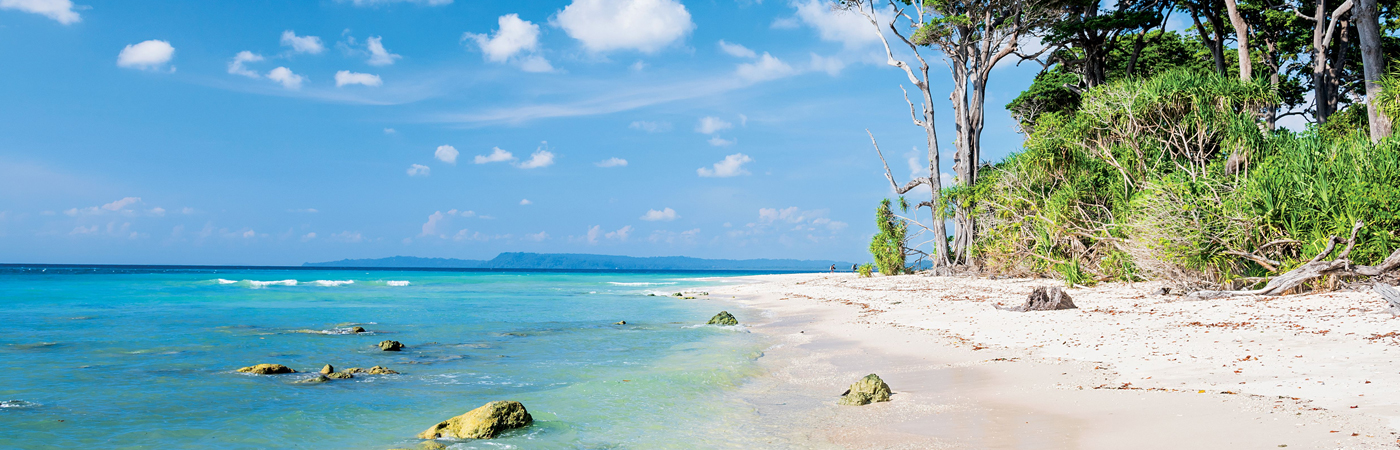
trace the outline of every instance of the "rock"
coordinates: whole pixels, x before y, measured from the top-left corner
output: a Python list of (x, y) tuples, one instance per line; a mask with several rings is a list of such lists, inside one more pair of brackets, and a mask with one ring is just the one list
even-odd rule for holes
[(433, 441), (425, 441), (421, 443), (416, 447), (420, 450), (444, 450), (448, 448), (445, 444), (439, 442)]
[(374, 366), (369, 369), (366, 369), (357, 367), (353, 367), (344, 371), (345, 373), (352, 374), (360, 373), (374, 375), (397, 374), (400, 373), (382, 366)]
[(321, 374), (326, 375), (330, 374), (335, 372), (335, 371), (332, 365), (326, 364), (320, 371)]
[(349, 333), (364, 333), (368, 331), (364, 328), (360, 326), (355, 326), (348, 329)]
[(620, 321), (613, 324), (615, 325), (625, 325), (627, 324), (625, 320), (624, 320), (622, 321)]
[(343, 372), (335, 372), (323, 375), (330, 379), (350, 379), (354, 377), (348, 370)]
[(860, 406), (875, 402), (888, 402), (890, 399), (891, 391), (888, 385), (879, 377), (875, 374), (869, 374), (852, 385), (843, 395), (837, 404), (844, 405)]
[(276, 374), (295, 373), (296, 371), (286, 366), (279, 364), (258, 364), (253, 366), (245, 367), (239, 369), (236, 371), (243, 373), (262, 374), (260, 375)]
[(308, 378), (292, 382), (295, 384), (318, 384), (328, 382), (331, 380), (327, 376), (318, 374), (313, 377)]
[(1077, 309), (1070, 296), (1061, 289), (1057, 287), (1038, 287), (1033, 290), (1028, 299), (1026, 304), (1019, 308), (1020, 311), (1043, 311), (1073, 309)]
[(399, 351), (403, 349), (404, 345), (397, 341), (389, 340), (385, 340), (378, 344), (380, 350), (385, 351)]
[(731, 326), (739, 324), (736, 318), (731, 314), (726, 311), (721, 311), (708, 321), (707, 325), (718, 325)]
[(461, 439), (489, 439), (495, 437), (504, 431), (529, 425), (533, 420), (522, 404), (514, 401), (493, 401), (466, 413), (439, 423), (419, 434), (420, 439), (454, 438)]

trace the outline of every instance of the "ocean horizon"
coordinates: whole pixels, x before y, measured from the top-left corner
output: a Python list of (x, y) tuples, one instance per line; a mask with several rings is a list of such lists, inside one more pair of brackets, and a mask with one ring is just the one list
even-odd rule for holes
[[(441, 441), (453, 448), (741, 448), (754, 437), (713, 431), (755, 421), (751, 409), (733, 407), (733, 392), (756, 375), (764, 342), (741, 327), (703, 326), (719, 309), (702, 288), (719, 282), (699, 271), (592, 271), (468, 269), (365, 269), (54, 265), (0, 265), (0, 318), (10, 328), (0, 339), (0, 355), (11, 369), (0, 372), (0, 448), (409, 448), (421, 442), (413, 436), (438, 422), (496, 400), (520, 400), (535, 418), (534, 425), (488, 441)], [(368, 375), (316, 384), (298, 384), (329, 364), (338, 370), (384, 366), (400, 374)], [(263, 363), (284, 364), (298, 373), (251, 376), (236, 369)], [(404, 343), (402, 352), (381, 351), (377, 344), (385, 339)], [(710, 275), (735, 276), (733, 270)]]

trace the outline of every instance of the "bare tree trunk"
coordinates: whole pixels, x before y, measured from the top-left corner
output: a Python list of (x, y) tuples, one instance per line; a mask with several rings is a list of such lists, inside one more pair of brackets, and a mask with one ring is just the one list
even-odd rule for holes
[(1238, 10), (1235, 0), (1225, 0), (1228, 14), (1236, 35), (1239, 64), (1240, 79), (1244, 81), (1250, 81), (1252, 78), (1252, 64), (1249, 47), (1248, 38), (1249, 34), (1247, 24)]
[[(1346, 0), (1328, 16), (1325, 0), (1317, 0), (1315, 11), (1311, 17), (1294, 10), (1298, 16), (1314, 22), (1311, 63), (1313, 67), (1314, 117), (1318, 124), (1324, 124), (1335, 110), (1336, 100), (1336, 78), (1333, 76), (1335, 72), (1328, 60), (1328, 49), (1341, 16), (1349, 12), (1353, 5), (1353, 0)], [(1340, 58), (1344, 52), (1334, 54)]]
[[(1189, 6), (1194, 24), (1204, 44), (1210, 49), (1216, 69), (1217, 73), (1226, 74), (1226, 69), (1223, 54), (1222, 44), (1219, 39), (1212, 39), (1205, 27), (1200, 20), (1200, 11), (1193, 5)], [(1217, 37), (1220, 35), (1216, 32)]]
[(1392, 133), (1391, 120), (1374, 100), (1380, 96), (1382, 90), (1380, 82), (1385, 70), (1385, 59), (1381, 50), (1377, 0), (1357, 0), (1353, 18), (1356, 22), (1363, 63), (1369, 128), (1371, 141), (1375, 144)]

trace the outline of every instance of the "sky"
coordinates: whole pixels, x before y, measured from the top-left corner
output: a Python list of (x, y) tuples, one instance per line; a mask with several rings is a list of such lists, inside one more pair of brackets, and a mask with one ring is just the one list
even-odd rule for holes
[[(0, 0), (0, 263), (201, 264), (295, 265), (310, 261), (405, 256), (487, 259), (505, 251), (725, 258), (786, 258), (867, 261), (877, 202), (893, 194), (865, 130), (874, 134), (901, 184), (924, 163), (924, 132), (912, 124), (900, 86), (914, 90), (901, 70), (889, 66), (873, 28), (853, 13), (834, 11), (822, 0), (585, 0), (493, 2), (459, 0), (167, 1)], [(1039, 65), (1006, 61), (991, 72), (983, 144), (984, 158), (994, 162), (1019, 149), (1022, 139), (1003, 106), (1029, 85)], [(951, 172), (951, 77), (939, 54), (929, 53), (944, 172)]]

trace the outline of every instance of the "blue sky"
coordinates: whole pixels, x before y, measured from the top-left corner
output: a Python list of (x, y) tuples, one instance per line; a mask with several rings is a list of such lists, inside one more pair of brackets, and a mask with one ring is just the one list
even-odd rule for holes
[[(64, 263), (273, 264), (388, 256), (489, 258), (502, 251), (569, 252), (646, 256), (679, 255), (716, 258), (824, 258), (866, 261), (876, 202), (892, 193), (864, 130), (874, 132), (902, 183), (911, 173), (909, 158), (924, 154), (922, 130), (912, 125), (898, 86), (908, 80), (888, 65), (868, 23), (830, 10), (819, 0), (780, 1), (572, 0), (519, 2), (343, 0), (271, 2), (0, 0), (0, 214), (0, 262)], [(987, 159), (1002, 159), (1022, 142), (1003, 106), (1029, 84), (1035, 65), (1000, 65), (992, 74), (983, 151)], [(950, 76), (941, 61), (931, 69), (944, 156), (951, 154)]]

